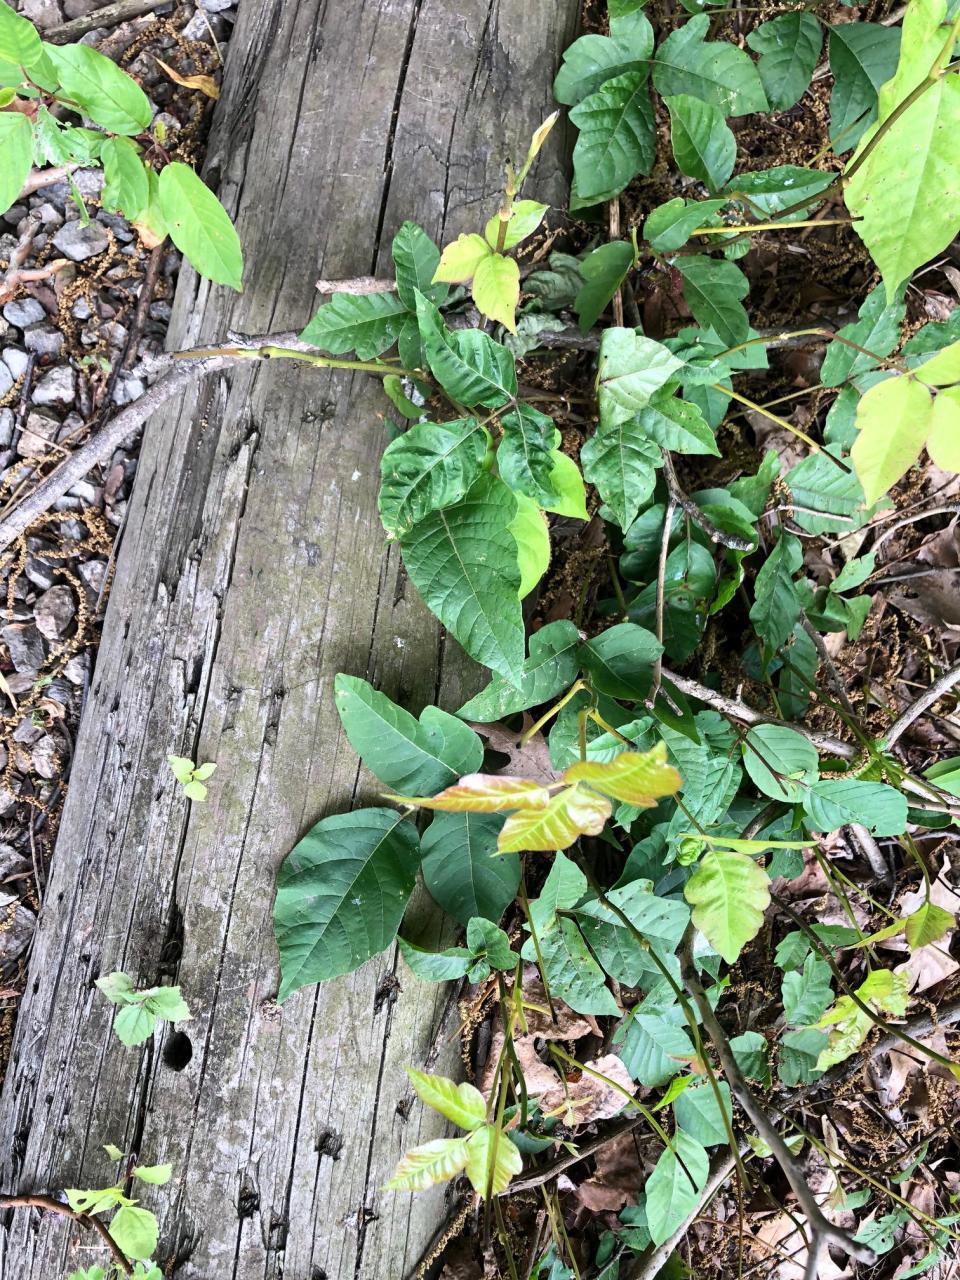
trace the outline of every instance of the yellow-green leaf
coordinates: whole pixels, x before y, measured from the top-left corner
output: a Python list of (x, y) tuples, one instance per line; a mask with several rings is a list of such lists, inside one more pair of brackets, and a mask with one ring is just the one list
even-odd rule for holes
[(960, 382), (960, 340), (948, 345), (938, 352), (929, 360), (918, 366), (913, 375), (920, 381), (931, 386), (947, 386)]
[(519, 594), (520, 599), (525, 598), (541, 579), (549, 566), (550, 560), (550, 547), (549, 530), (545, 516), (536, 501), (516, 491), (517, 511), (509, 527), (516, 540), (518, 549), (518, 563), (521, 579)]
[(624, 751), (609, 762), (581, 762), (568, 768), (562, 777), (569, 782), (582, 782), (610, 797), (641, 808), (653, 807), (659, 798), (675, 794), (683, 782), (678, 772), (666, 762), (666, 744), (660, 743), (650, 751), (643, 753)]
[(857, 476), (863, 487), (867, 504), (871, 505), (887, 492), (918, 459), (930, 428), (932, 409), (932, 398), (927, 388), (910, 376), (896, 376), (874, 385), (864, 395), (858, 405), (856, 419), (858, 434), (851, 451), (851, 457)]
[(607, 798), (573, 785), (557, 793), (543, 809), (522, 809), (509, 817), (500, 832), (497, 848), (500, 853), (538, 851), (546, 852), (562, 850), (571, 846), (581, 834), (599, 835), (611, 814), (612, 806)]
[(764, 913), (770, 901), (769, 882), (766, 872), (748, 856), (729, 850), (717, 849), (706, 854), (685, 887), (684, 896), (693, 908), (692, 921), (728, 963), (734, 964), (744, 946), (760, 931)]
[(484, 1198), (491, 1193), (495, 1195), (504, 1191), (514, 1176), (522, 1172), (522, 1158), (519, 1151), (504, 1131), (494, 1125), (485, 1125), (470, 1135), (466, 1142), (467, 1150), (466, 1173), (475, 1191)]
[[(540, 224), (549, 206), (533, 200), (519, 200), (514, 202), (508, 223), (506, 235), (502, 249), (510, 249), (534, 232)], [(484, 233), (487, 241), (492, 248), (497, 248), (501, 220), (498, 215), (488, 220)], [(551, 119), (551, 123), (556, 117), (556, 113)]]
[(411, 1150), (400, 1160), (392, 1177), (385, 1185), (385, 1189), (400, 1191), (418, 1191), (453, 1178), (465, 1168), (470, 1155), (467, 1138), (436, 1139)]
[(907, 918), (905, 931), (908, 944), (914, 950), (938, 941), (955, 925), (956, 919), (954, 914), (928, 900)]
[(444, 248), (432, 282), (464, 283), (472, 279), (478, 267), (483, 260), (491, 256), (491, 249), (479, 234), (461, 234), (456, 240)]
[(516, 332), (515, 312), (519, 301), (519, 268), (516, 261), (501, 254), (490, 253), (479, 262), (474, 275), (472, 290), (473, 299), (481, 313), (490, 319), (502, 324), (512, 332)]
[[(931, 51), (944, 43), (950, 30), (938, 25), (947, 10), (944, 0), (913, 0), (906, 10), (920, 25), (909, 40), (905, 26), (900, 65), (895, 76), (881, 92), (879, 121), (865, 133), (853, 158), (861, 157), (881, 127), (885, 132), (847, 182), (844, 192), (846, 204), (856, 220), (853, 227), (866, 245), (881, 272), (889, 302), (914, 270), (949, 245), (960, 226), (960, 171), (956, 163), (956, 140), (960, 124), (960, 83), (955, 75), (944, 75), (894, 119), (893, 112), (932, 68)], [(924, 68), (917, 63), (918, 51), (923, 46)]]
[(550, 477), (551, 483), (558, 497), (550, 501), (545, 509), (561, 515), (586, 521), (589, 517), (586, 507), (586, 493), (583, 478), (577, 464), (569, 457), (556, 449), (553, 454), (553, 467)]
[(407, 1067), (407, 1073), (419, 1098), (427, 1105), (461, 1128), (472, 1132), (486, 1120), (486, 1102), (483, 1096), (471, 1083), (458, 1084), (446, 1077), (432, 1075)]
[(926, 442), (927, 451), (935, 465), (947, 471), (960, 472), (960, 387), (950, 387), (939, 391), (934, 398), (930, 429)]
[(550, 791), (540, 783), (514, 777), (495, 775), (473, 774), (465, 776), (457, 783), (432, 796), (407, 796), (388, 794), (387, 798), (396, 802), (446, 812), (470, 812), (485, 813), (502, 812), (520, 808), (527, 809), (546, 807), (550, 800)]

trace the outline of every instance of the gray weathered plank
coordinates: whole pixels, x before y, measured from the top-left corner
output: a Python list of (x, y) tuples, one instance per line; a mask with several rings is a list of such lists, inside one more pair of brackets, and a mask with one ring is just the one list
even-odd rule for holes
[[(175, 1165), (174, 1183), (143, 1196), (161, 1218), (161, 1256), (180, 1280), (402, 1276), (444, 1215), (442, 1192), (410, 1199), (379, 1191), (401, 1150), (440, 1131), (416, 1106), (405, 1124), (396, 1110), (406, 1093), (402, 1064), (422, 1062), (432, 1038), (440, 994), (431, 988), (392, 989), (395, 956), (386, 954), (350, 977), (275, 1004), (278, 970), (270, 922), (275, 871), (285, 851), (315, 818), (373, 792), (339, 730), (331, 689), (337, 670), (363, 674), (407, 705), (457, 704), (476, 677), (416, 599), (383, 541), (375, 509), (381, 392), (362, 378), (274, 365), (213, 377), (149, 425), (127, 529), (0, 1110), (3, 1191), (102, 1185), (115, 1175), (100, 1147), (107, 1141)], [(551, 108), (550, 80), (574, 21), (575, 0), (244, 0), (209, 151), (208, 174), (236, 215), (247, 255), (246, 292), (239, 297), (181, 274), (171, 339), (179, 345), (222, 338), (229, 327), (251, 332), (301, 326), (315, 305), (313, 280), (386, 269), (390, 237), (404, 217), (415, 217), (437, 238), (472, 229), (493, 208), (504, 158), (521, 155), (530, 131)], [(186, 1067), (175, 1058), (186, 1042), (158, 1036), (157, 1052), (124, 1049), (109, 1033), (110, 1014), (92, 980), (119, 967), (144, 984), (175, 978), (194, 1011)], [(20, 1210), (0, 1230), (0, 1272), (26, 1280), (52, 1280), (100, 1255), (64, 1223)], [(219, 763), (207, 805), (188, 807), (163, 762), (169, 751)], [(559, 201), (564, 181), (554, 140), (536, 173), (530, 192)]]

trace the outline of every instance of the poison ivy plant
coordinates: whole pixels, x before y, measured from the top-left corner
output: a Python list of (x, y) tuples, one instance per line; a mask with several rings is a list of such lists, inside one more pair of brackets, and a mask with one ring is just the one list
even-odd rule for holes
[[(104, 176), (103, 205), (122, 213), (136, 225), (150, 248), (168, 236), (202, 276), (240, 290), (243, 267), (242, 248), (227, 211), (190, 166), (170, 157), (163, 121), (154, 119), (153, 107), (135, 79), (111, 60), (86, 44), (57, 45), (42, 41), (32, 23), (5, 4), (0, 9), (0, 86), (8, 96), (0, 112), (0, 214), (16, 202), (33, 165), (102, 165)], [(75, 184), (71, 192), (83, 218), (87, 213)], [(86, 122), (78, 128), (70, 117)]]

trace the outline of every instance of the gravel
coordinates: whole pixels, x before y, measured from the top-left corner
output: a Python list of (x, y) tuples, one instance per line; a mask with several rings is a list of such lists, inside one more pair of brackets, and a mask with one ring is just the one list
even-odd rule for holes
[(4, 306), (3, 311), (4, 318), (11, 324), (22, 329), (39, 323), (46, 319), (46, 313), (43, 307), (36, 299), (29, 297), (11, 300)]
[(34, 607), (34, 617), (37, 630), (49, 640), (58, 640), (67, 632), (75, 616), (76, 606), (73, 591), (65, 583), (54, 586), (40, 596)]
[(14, 385), (14, 377), (5, 363), (0, 362), (0, 398), (8, 394)]
[(45, 454), (56, 437), (60, 427), (59, 420), (39, 412), (30, 412), (27, 417), (25, 426), (17, 445), (17, 452), (22, 457), (33, 457)]
[(65, 224), (53, 239), (54, 247), (65, 256), (76, 262), (81, 262), (106, 250), (109, 245), (108, 231), (97, 222), (90, 222), (86, 227), (76, 220)]
[(20, 377), (25, 373), (29, 363), (29, 356), (19, 348), (7, 347), (2, 350), (2, 360), (15, 379)]
[(59, 365), (50, 370), (34, 385), (32, 399), (35, 404), (48, 406), (72, 404), (75, 398), (75, 376), (72, 368), (67, 365)]
[(11, 661), (16, 671), (36, 674), (45, 659), (45, 650), (41, 636), (34, 623), (12, 623), (0, 629), (0, 636), (9, 649)]

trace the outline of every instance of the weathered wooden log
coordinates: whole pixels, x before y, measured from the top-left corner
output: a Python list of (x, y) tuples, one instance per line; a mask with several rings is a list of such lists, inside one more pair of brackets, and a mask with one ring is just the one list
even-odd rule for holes
[[(184, 1280), (307, 1280), (403, 1277), (445, 1214), (443, 1191), (410, 1198), (380, 1191), (401, 1150), (441, 1131), (410, 1099), (402, 1066), (424, 1062), (444, 992), (398, 981), (392, 952), (349, 977), (275, 1003), (279, 972), (271, 919), (276, 867), (311, 822), (374, 792), (340, 731), (331, 689), (337, 670), (363, 675), (407, 705), (460, 703), (477, 677), (406, 583), (396, 552), (385, 548), (376, 510), (383, 393), (365, 378), (274, 364), (213, 374), (149, 423), (132, 503), (0, 1109), (0, 1192), (110, 1184), (117, 1174), (101, 1147), (109, 1142), (176, 1170), (168, 1188), (143, 1188), (143, 1201), (160, 1215), (163, 1273)], [(316, 304), (315, 279), (388, 271), (390, 238), (404, 217), (416, 218), (439, 240), (476, 227), (493, 211), (506, 158), (522, 158), (530, 132), (551, 109), (550, 79), (575, 22), (576, 0), (243, 0), (211, 141), (206, 174), (236, 217), (248, 260), (243, 295), (206, 286), (185, 268), (178, 289), (171, 344), (221, 340), (229, 328), (252, 332), (303, 326)], [(0, 1272), (20, 1280), (57, 1280), (75, 1266), (100, 1261), (100, 1250), (71, 1223), (23, 1209), (3, 1215)], [(143, 1050), (123, 1048), (110, 1031), (112, 1011), (92, 981), (121, 968), (140, 985), (179, 981), (194, 1019)], [(169, 752), (218, 763), (207, 803), (189, 806), (164, 761)], [(550, 140), (528, 190), (554, 203), (564, 197), (559, 138)]]

